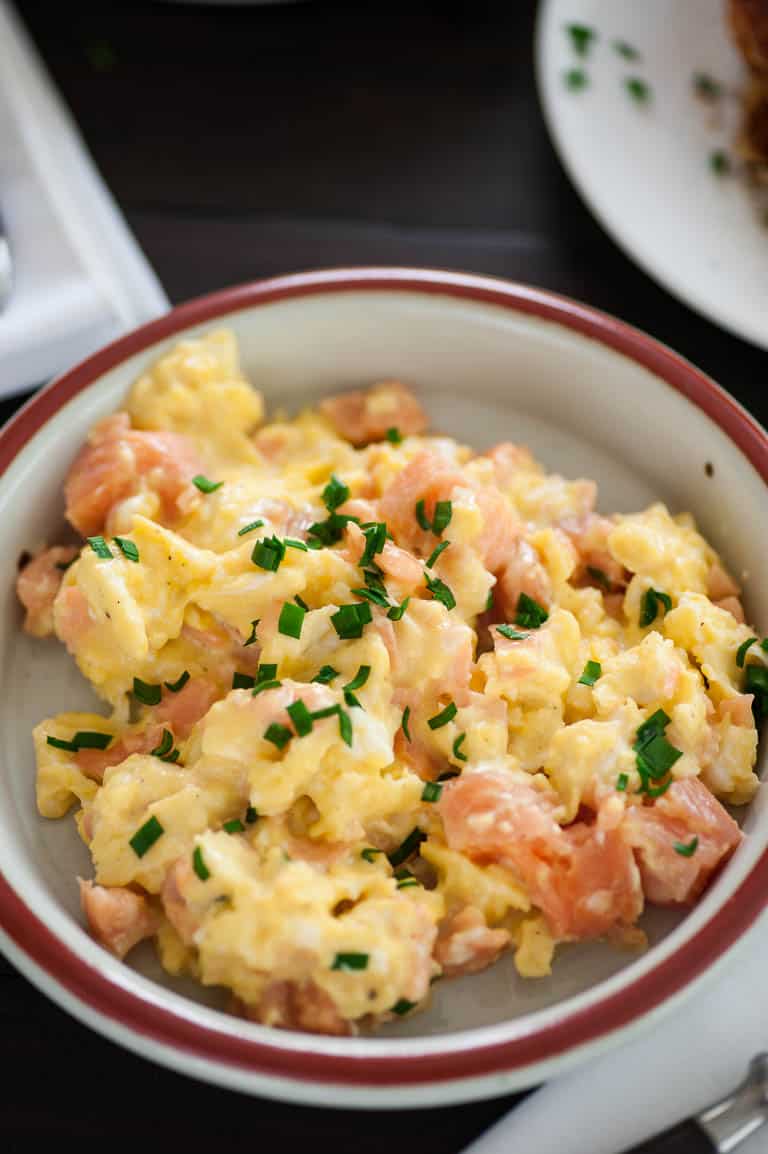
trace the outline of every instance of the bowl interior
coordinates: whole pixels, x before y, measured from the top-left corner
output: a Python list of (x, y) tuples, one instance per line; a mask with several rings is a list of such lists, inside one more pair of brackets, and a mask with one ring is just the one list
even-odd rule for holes
[[(749, 462), (707, 416), (666, 383), (627, 357), (564, 326), (483, 302), (404, 291), (330, 292), (250, 307), (187, 332), (228, 325), (237, 333), (245, 373), (265, 394), (270, 412), (278, 406), (291, 411), (329, 391), (396, 376), (414, 385), (429, 409), (434, 427), (482, 450), (503, 439), (527, 443), (549, 470), (598, 480), (601, 511), (630, 511), (660, 498), (674, 511), (689, 510), (744, 583), (749, 619), (768, 632), (768, 586), (758, 578), (768, 564), (768, 535), (764, 528), (764, 484)], [(63, 533), (62, 482), (70, 460), (95, 419), (117, 407), (133, 378), (174, 341), (163, 341), (114, 368), (64, 406), (19, 454), (0, 483), (0, 515), (6, 531), (0, 566), (0, 652), (4, 674), (0, 708), (0, 867), (10, 883), (43, 921), (85, 959), (150, 1000), (161, 995), (182, 1012), (231, 1030), (265, 1036), (261, 1028), (220, 1016), (222, 993), (167, 977), (146, 945), (132, 955), (129, 970), (108, 956), (82, 931), (75, 876), (91, 876), (89, 858), (70, 817), (54, 822), (38, 817), (34, 801), (34, 761), (29, 732), (41, 718), (65, 709), (93, 707), (96, 701), (61, 645), (24, 636), (12, 587), (19, 554)], [(653, 948), (640, 957), (598, 943), (566, 947), (559, 952), (551, 979), (519, 980), (509, 957), (481, 975), (437, 984), (429, 1010), (390, 1027), (365, 1045), (386, 1047), (389, 1039), (416, 1039), (475, 1028), (534, 1029), (568, 1008), (588, 1005), (633, 974), (645, 971), (695, 931), (726, 901), (768, 843), (768, 812), (763, 789), (743, 819), (749, 837), (694, 913), (652, 910), (642, 919)], [(269, 1040), (288, 1046), (287, 1036)]]

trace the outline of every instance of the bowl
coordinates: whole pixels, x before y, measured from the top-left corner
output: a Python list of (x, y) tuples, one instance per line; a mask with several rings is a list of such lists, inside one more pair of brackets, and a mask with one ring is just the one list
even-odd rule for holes
[(0, 511), (5, 543), (0, 560), (0, 649), (4, 679), (0, 710), (0, 946), (32, 982), (81, 1021), (150, 1059), (234, 1089), (320, 1105), (404, 1108), (490, 1097), (543, 1080), (624, 1039), (687, 996), (745, 932), (768, 901), (768, 803), (764, 786), (743, 817), (747, 838), (697, 906), (689, 912), (653, 910), (643, 920), (652, 947), (640, 957), (593, 943), (564, 947), (550, 978), (523, 982), (507, 958), (482, 974), (437, 985), (429, 1011), (386, 1027), (377, 1037), (333, 1038), (271, 1030), (226, 1014), (216, 992), (165, 976), (146, 944), (121, 964), (87, 936), (79, 910), (75, 874), (89, 876), (90, 862), (71, 820), (49, 822), (36, 815), (31, 727), (45, 715), (94, 703), (63, 647), (24, 636), (12, 587), (20, 553), (56, 536), (62, 530), (62, 482), (69, 463), (93, 422), (117, 407), (133, 379), (181, 337), (228, 325), (239, 339), (244, 370), (273, 406), (297, 407), (332, 390), (397, 376), (415, 385), (436, 427), (482, 449), (502, 439), (526, 442), (549, 469), (598, 480), (605, 510), (629, 511), (661, 498), (675, 510), (689, 509), (734, 572), (744, 574), (748, 619), (768, 626), (768, 585), (759, 578), (768, 568), (768, 436), (729, 395), (689, 363), (648, 336), (588, 307), (534, 288), (459, 273), (383, 268), (304, 273), (233, 288), (181, 306), (110, 345), (38, 393), (0, 433)]

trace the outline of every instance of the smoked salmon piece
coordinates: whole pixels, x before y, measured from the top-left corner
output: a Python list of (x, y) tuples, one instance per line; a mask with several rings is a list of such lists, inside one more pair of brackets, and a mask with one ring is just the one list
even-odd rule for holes
[(330, 421), (337, 433), (356, 447), (385, 439), (388, 430), (394, 428), (403, 436), (418, 434), (426, 430), (428, 422), (425, 412), (410, 390), (399, 381), (387, 381), (376, 384), (367, 390), (357, 390), (328, 397), (320, 403), (319, 409)]
[(53, 603), (59, 591), (65, 570), (78, 554), (78, 548), (73, 546), (56, 546), (40, 550), (19, 572), (16, 584), (17, 594), (26, 611), (24, 626), (25, 631), (36, 637), (45, 637), (53, 634)]
[(81, 904), (92, 936), (104, 947), (121, 959), (140, 941), (157, 933), (160, 922), (159, 914), (150, 906), (145, 897), (123, 887), (103, 887), (92, 882), (79, 879)]

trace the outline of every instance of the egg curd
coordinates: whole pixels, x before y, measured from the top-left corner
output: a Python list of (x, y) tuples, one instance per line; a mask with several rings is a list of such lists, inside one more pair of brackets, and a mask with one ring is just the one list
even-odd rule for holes
[(523, 977), (548, 975), (557, 944), (592, 938), (637, 948), (645, 942), (637, 923), (646, 903), (691, 904), (743, 836), (724, 806), (744, 806), (755, 794), (756, 725), (768, 693), (766, 653), (744, 620), (737, 586), (687, 514), (672, 515), (662, 503), (632, 515), (598, 515), (595, 483), (546, 473), (525, 448), (506, 442), (481, 455), (446, 436), (428, 436), (422, 406), (398, 381), (329, 398), (312, 410), (265, 424), (262, 397), (241, 375), (234, 336), (224, 330), (181, 342), (133, 385), (122, 411), (97, 423), (71, 467), (65, 486), (66, 518), (86, 543), (45, 548), (22, 569), (17, 586), (30, 633), (58, 636), (107, 708), (107, 715), (69, 712), (41, 722), (35, 730), (38, 810), (50, 819), (72, 810), (93, 861), (94, 880), (80, 881), (83, 909), (94, 937), (122, 958), (142, 938), (153, 938), (164, 968), (231, 991), (233, 1009), (265, 1024), (343, 1034), (422, 1008), (434, 979), (479, 971), (510, 950)]

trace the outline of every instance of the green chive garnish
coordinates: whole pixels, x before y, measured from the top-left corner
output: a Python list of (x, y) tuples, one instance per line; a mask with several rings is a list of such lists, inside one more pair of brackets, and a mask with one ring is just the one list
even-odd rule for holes
[(133, 693), (137, 700), (146, 705), (150, 706), (154, 706), (160, 703), (162, 696), (162, 686), (158, 684), (153, 684), (147, 683), (136, 677), (133, 678)]
[(403, 1016), (413, 1009), (414, 1009), (417, 1003), (411, 1002), (404, 998), (400, 998), (391, 1008), (391, 1012), (399, 1016)]
[(404, 840), (399, 847), (387, 855), (390, 865), (395, 868), (401, 865), (416, 852), (420, 844), (426, 839), (426, 835), (416, 826)]
[(579, 67), (566, 70), (563, 74), (563, 79), (567, 88), (572, 91), (580, 91), (587, 87), (588, 83), (588, 77), (585, 71)]
[(345, 971), (359, 971), (367, 969), (370, 956), (366, 953), (346, 952), (344, 953), (336, 953), (331, 969)]
[(371, 670), (370, 665), (361, 665), (355, 677), (342, 688), (353, 691), (362, 688), (366, 683), (369, 677)]
[(493, 588), (490, 588), (488, 591), (484, 612), (490, 612), (493, 608), (494, 601)]
[(103, 536), (87, 537), (87, 542), (98, 557), (105, 559), (113, 559), (113, 555)]
[(650, 625), (655, 621), (661, 604), (666, 612), (672, 609), (671, 599), (668, 594), (649, 588), (643, 595), (641, 602), (641, 609), (639, 623), (641, 629)]
[(167, 729), (163, 729), (161, 740), (159, 744), (152, 750), (150, 755), (162, 758), (171, 752), (173, 745), (173, 734)]
[(699, 842), (698, 836), (694, 836), (690, 843), (685, 843), (675, 842), (673, 846), (675, 852), (684, 857), (691, 857), (697, 850)]
[(268, 679), (261, 681), (261, 680), (257, 682), (252, 691), (252, 695), (256, 696), (267, 690), (278, 688), (283, 684), (279, 679)]
[(606, 592), (610, 592), (612, 588), (611, 582), (606, 573), (600, 568), (593, 566), (587, 566), (587, 572), (592, 579), (603, 588)]
[(395, 445), (399, 445), (403, 439), (402, 435), (396, 427), (389, 427), (386, 432), (386, 439), (391, 443)]
[(297, 550), (307, 552), (309, 548), (305, 542), (298, 539), (284, 538), (283, 543), (285, 547), (289, 547)]
[(633, 61), (639, 59), (639, 51), (625, 40), (618, 39), (611, 42), (615, 52), (627, 60)]
[(339, 731), (343, 741), (350, 747), (352, 746), (353, 738), (352, 722), (348, 714), (339, 707)]
[(380, 855), (385, 851), (371, 847), (366, 847), (361, 852), (361, 857), (369, 863), (373, 863), (377, 855)]
[(254, 807), (249, 805), (246, 810), (245, 819), (246, 823), (251, 824), (255, 823), (258, 819), (258, 812)]
[(428, 719), (428, 724), (431, 730), (439, 729), (447, 724), (457, 715), (457, 706), (451, 701), (441, 712)]
[(622, 792), (626, 791), (629, 779), (627, 773), (620, 773), (617, 779), (616, 786), (616, 790)]
[(313, 721), (312, 716), (305, 703), (301, 700), (298, 700), (287, 706), (287, 712), (293, 722), (297, 736), (304, 736), (312, 730), (313, 726)]
[(190, 679), (190, 673), (185, 669), (176, 682), (164, 682), (165, 687), (170, 691), (176, 693), (180, 691)]
[(229, 834), (244, 832), (245, 828), (243, 822), (238, 819), (234, 819), (223, 823), (222, 829)]
[(435, 549), (425, 563), (427, 568), (433, 568), (441, 554), (449, 547), (450, 543), (449, 541), (442, 541)]
[(130, 846), (139, 858), (143, 857), (161, 836), (165, 831), (158, 819), (154, 815), (143, 825), (142, 825), (129, 841)]
[(131, 540), (117, 536), (113, 539), (125, 557), (130, 561), (138, 563), (140, 559), (138, 547)]
[(47, 744), (55, 748), (74, 753), (78, 751), (78, 747), (74, 741), (61, 739), (49, 735), (47, 738)]
[(297, 639), (301, 637), (302, 628), (306, 612), (302, 607), (286, 601), (283, 606), (278, 621), (278, 632), (284, 635)]
[(758, 723), (768, 714), (768, 669), (761, 665), (752, 664), (745, 667), (745, 692), (754, 694), (753, 712)]
[(404, 734), (408, 742), (411, 742), (411, 736), (409, 730), (409, 721), (411, 710), (410, 706), (406, 706), (402, 714), (401, 727)]
[(382, 552), (387, 538), (387, 525), (383, 522), (373, 522), (364, 526), (362, 530), (366, 540), (365, 548), (359, 562), (360, 567), (364, 568), (372, 563), (375, 556)]
[(638, 104), (647, 103), (651, 94), (651, 90), (648, 84), (642, 78), (635, 76), (625, 77), (624, 84), (625, 88), (630, 97)]
[(451, 590), (440, 578), (433, 578), (425, 573), (425, 582), (426, 586), (433, 596), (433, 599), (440, 602), (450, 611), (456, 606), (456, 600)]
[(78, 749), (93, 748), (93, 749), (104, 750), (109, 747), (113, 739), (112, 735), (101, 732), (93, 731), (77, 731), (72, 740)]
[(592, 27), (582, 24), (572, 23), (565, 26), (565, 30), (571, 42), (573, 50), (580, 56), (586, 56), (596, 35), (595, 31)]
[(197, 846), (194, 851), (192, 857), (194, 871), (200, 880), (205, 881), (210, 878), (210, 872), (204, 861), (202, 853), (201, 847)]
[(339, 672), (329, 665), (324, 665), (312, 680), (314, 683), (329, 684), (335, 677), (339, 676)]
[(716, 175), (721, 176), (725, 175), (730, 171), (731, 165), (730, 159), (727, 153), (722, 150), (713, 150), (709, 156), (709, 164), (711, 169)]
[(293, 736), (291, 730), (281, 724), (273, 722), (268, 726), (263, 735), (264, 740), (271, 741), (280, 751), (286, 746)]
[(436, 501), (434, 517), (432, 524), (432, 530), (435, 535), (441, 535), (452, 519), (452, 503), (450, 500)]
[(257, 682), (259, 682), (275, 679), (277, 674), (277, 663), (264, 663), (258, 665), (257, 674)]
[(418, 524), (426, 533), (432, 530), (432, 524), (429, 520), (426, 514), (425, 501), (422, 499), (415, 504), (415, 514)]
[(324, 503), (329, 512), (332, 513), (341, 505), (345, 503), (349, 497), (350, 490), (348, 486), (332, 475), (330, 480), (323, 490), (321, 495)]
[(439, 801), (442, 792), (443, 786), (437, 782), (427, 782), (425, 785), (421, 795), (421, 800), (425, 802), (434, 803)]
[(521, 592), (518, 599), (515, 623), (526, 628), (537, 628), (547, 621), (549, 614), (543, 607), (526, 593)]
[(351, 590), (353, 594), (365, 600), (384, 608), (389, 608), (389, 602), (387, 596), (378, 589), (369, 587), (367, 588), (355, 588)]
[(401, 619), (407, 608), (410, 601), (410, 597), (406, 597), (400, 605), (391, 607), (387, 612), (387, 616), (389, 620), (397, 621)]
[(644, 745), (654, 737), (664, 732), (671, 720), (664, 710), (659, 709), (653, 714), (643, 723), (639, 726), (636, 732), (636, 740), (632, 748), (636, 750), (642, 749)]
[(214, 482), (210, 480), (203, 475), (197, 475), (192, 478), (192, 483), (203, 493), (208, 494), (213, 492), (220, 488), (223, 482)]
[(251, 632), (249, 636), (243, 644), (246, 647), (256, 642), (257, 638), (256, 630), (259, 623), (260, 623), (260, 619), (254, 619), (251, 623)]
[(285, 555), (285, 545), (274, 535), (270, 538), (265, 538), (255, 543), (250, 557), (255, 565), (267, 571), (277, 571)]
[(237, 536), (243, 536), (263, 526), (264, 522), (261, 518), (246, 525), (239, 530)]
[(466, 755), (460, 750), (466, 738), (466, 733), (462, 733), (457, 736), (453, 743), (452, 750), (453, 755), (457, 760), (466, 762), (468, 759)]
[(515, 630), (513, 626), (503, 624), (495, 627), (498, 633), (499, 633), (508, 640), (520, 640), (527, 639), (528, 634)]
[(235, 672), (233, 675), (232, 684), (232, 689), (249, 689), (254, 687), (256, 683), (256, 679), (253, 676), (239, 672)]
[(405, 888), (412, 888), (421, 884), (416, 877), (406, 869), (395, 871), (396, 887), (399, 890)]
[(372, 613), (369, 605), (365, 602), (359, 604), (344, 605), (330, 617), (338, 636), (342, 639), (356, 639), (362, 637), (363, 628), (372, 621)]
[(736, 666), (743, 669), (747, 652), (753, 644), (757, 643), (759, 639), (756, 637), (751, 637), (743, 642), (738, 648), (736, 656)]
[(310, 607), (298, 594), (294, 596), (294, 601), (296, 605), (303, 609), (305, 613), (309, 611)]
[(585, 666), (581, 676), (578, 680), (578, 684), (582, 684), (588, 686), (594, 686), (595, 682), (600, 678), (602, 673), (601, 665), (598, 661), (588, 660)]

